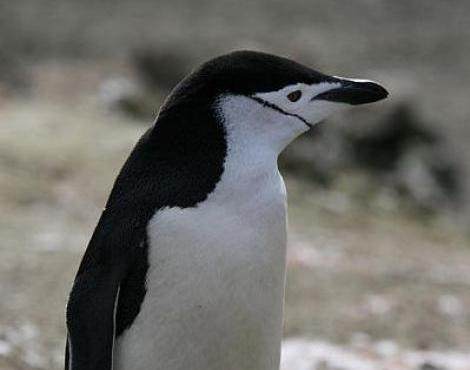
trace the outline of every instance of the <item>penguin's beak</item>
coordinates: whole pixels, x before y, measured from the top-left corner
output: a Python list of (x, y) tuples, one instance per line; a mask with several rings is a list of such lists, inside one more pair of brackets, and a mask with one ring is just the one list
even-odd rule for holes
[(311, 101), (318, 100), (329, 101), (354, 105), (358, 105), (370, 103), (385, 99), (388, 95), (388, 91), (381, 85), (375, 82), (367, 80), (363, 80), (347, 79), (339, 77), (333, 77), (333, 82), (338, 83), (341, 85), (323, 92), (313, 97)]

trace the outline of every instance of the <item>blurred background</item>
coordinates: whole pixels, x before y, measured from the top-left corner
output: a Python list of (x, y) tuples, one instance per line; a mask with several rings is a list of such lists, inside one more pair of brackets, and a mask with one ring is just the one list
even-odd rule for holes
[(463, 0), (335, 0), (253, 1), (179, 0), (80, 0), (0, 0), (0, 301), (0, 369), (62, 369), (65, 301), (79, 262), (119, 168), (139, 136), (151, 124), (164, 97), (180, 78), (200, 63), (216, 55), (244, 47), (288, 56), (329, 74), (380, 80), (392, 93), (388, 100), (336, 116), (293, 144), (280, 160), (289, 193), (290, 225), (283, 370), (388, 370), (470, 370), (470, 201), (470, 103), (470, 2)]

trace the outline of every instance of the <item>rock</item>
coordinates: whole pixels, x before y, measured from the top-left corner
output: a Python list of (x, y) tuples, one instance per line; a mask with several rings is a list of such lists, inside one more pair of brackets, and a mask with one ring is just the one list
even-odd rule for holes
[(143, 48), (134, 52), (131, 57), (131, 63), (136, 75), (136, 79), (131, 79), (120, 77), (107, 79), (101, 85), (99, 89), (99, 95), (102, 102), (110, 109), (119, 111), (127, 114), (135, 118), (141, 119), (147, 121), (154, 117), (164, 97), (188, 72), (188, 67), (187, 60), (180, 54), (169, 50), (159, 49)]
[(426, 362), (419, 366), (418, 370), (447, 370), (443, 367), (434, 365), (433, 364), (429, 362)]
[(348, 139), (351, 150), (357, 164), (362, 167), (377, 171), (388, 171), (393, 170), (403, 155), (411, 148), (422, 145), (431, 145), (436, 143), (439, 139), (436, 133), (426, 126), (416, 115), (409, 104), (401, 103), (395, 107), (384, 117), (377, 122), (366, 131), (357, 136), (349, 135)]
[(150, 119), (155, 108), (156, 101), (151, 101), (149, 95), (145, 93), (139, 85), (133, 81), (122, 77), (116, 77), (104, 80), (101, 84), (98, 92), (100, 101), (104, 104), (107, 109), (118, 111), (129, 115), (136, 118), (146, 119)]
[(20, 58), (8, 53), (4, 50), (0, 50), (0, 89), (5, 91), (14, 92), (24, 92), (30, 87), (31, 81), (30, 71), (26, 67), (24, 63), (20, 59)]
[(150, 90), (160, 89), (169, 90), (175, 86), (190, 70), (189, 64), (190, 60), (181, 53), (173, 50), (165, 49), (142, 48), (134, 52), (132, 56), (132, 63), (141, 82)]
[(443, 208), (455, 208), (461, 196), (460, 169), (455, 161), (451, 160), (444, 150), (444, 137), (430, 128), (428, 124), (413, 111), (409, 103), (401, 103), (396, 106), (382, 118), (369, 127), (368, 131), (362, 131), (360, 135), (347, 134), (354, 166), (366, 170), (386, 186), (392, 187), (420, 208), (427, 211), (436, 211)]
[(433, 147), (429, 148), (425, 147), (419, 147), (415, 148), (411, 148), (400, 158), (392, 175), (394, 184), (393, 185), (402, 193), (413, 200), (420, 206), (428, 210), (437, 210), (441, 208), (453, 206), (457, 204), (461, 194), (459, 183), (457, 167), (441, 154), (438, 153)]

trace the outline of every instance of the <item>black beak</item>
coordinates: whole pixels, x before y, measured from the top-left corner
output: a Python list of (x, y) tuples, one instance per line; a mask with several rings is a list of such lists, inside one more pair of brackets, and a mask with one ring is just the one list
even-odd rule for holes
[(388, 96), (388, 91), (383, 87), (377, 83), (371, 81), (351, 80), (334, 77), (333, 82), (339, 82), (341, 86), (331, 89), (313, 97), (312, 100), (323, 100), (354, 105), (366, 104), (382, 100)]

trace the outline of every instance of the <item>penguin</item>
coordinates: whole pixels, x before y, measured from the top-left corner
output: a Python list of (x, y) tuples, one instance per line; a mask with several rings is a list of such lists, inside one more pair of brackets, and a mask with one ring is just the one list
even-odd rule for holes
[(277, 165), (277, 157), (289, 143), (331, 114), (349, 106), (375, 102), (387, 97), (388, 92), (376, 82), (337, 77), (324, 74), (286, 58), (255, 51), (236, 51), (215, 58), (203, 64), (180, 82), (166, 99), (153, 126), (140, 138), (118, 175), (106, 204), (79, 266), (68, 300), (66, 311), (67, 336), (65, 370), (279, 370), (286, 272), (287, 199), (285, 185)]

